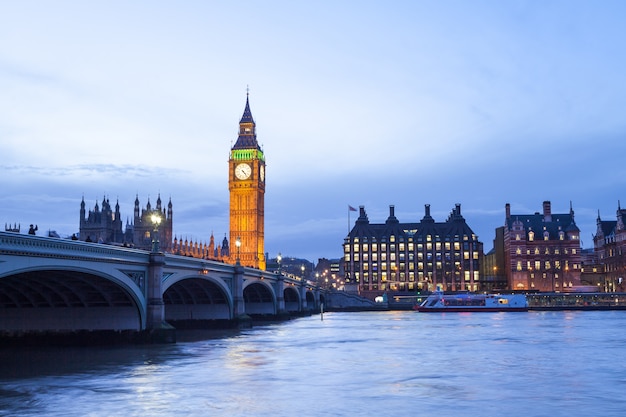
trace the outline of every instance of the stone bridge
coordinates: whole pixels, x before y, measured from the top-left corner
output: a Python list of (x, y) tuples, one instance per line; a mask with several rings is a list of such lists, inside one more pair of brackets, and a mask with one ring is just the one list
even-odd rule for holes
[(141, 331), (171, 327), (167, 324), (186, 326), (205, 323), (232, 322), (248, 316), (272, 317), (305, 314), (318, 309), (323, 297), (314, 285), (302, 279), (224, 263), (155, 252), (63, 239), (25, 235), (9, 232), (0, 232), (0, 333), (11, 335), (32, 332), (59, 332), (89, 330)]

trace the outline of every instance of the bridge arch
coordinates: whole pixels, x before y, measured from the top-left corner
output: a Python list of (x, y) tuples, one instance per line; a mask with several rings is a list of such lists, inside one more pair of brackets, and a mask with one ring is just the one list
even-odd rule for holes
[(285, 310), (288, 312), (299, 312), (301, 309), (300, 295), (295, 287), (291, 286), (286, 286), (283, 291), (283, 295), (285, 306)]
[(145, 300), (140, 288), (127, 276), (120, 272), (115, 276), (91, 269), (78, 267), (64, 268), (47, 265), (41, 265), (13, 271), (0, 277), (0, 320), (3, 324), (2, 330), (22, 332), (37, 331), (121, 330), (141, 330), (145, 324)]
[(257, 281), (250, 281), (244, 284), (243, 291), (243, 295), (245, 306), (245, 313), (251, 315), (273, 315), (277, 314), (277, 306), (276, 297), (273, 288), (263, 280)]
[(213, 278), (209, 275), (191, 275), (173, 278), (164, 282), (163, 295), (163, 300), (165, 307), (165, 320), (173, 323), (190, 320), (228, 320), (233, 319), (233, 300), (229, 289), (222, 280)]
[(315, 298), (315, 294), (311, 291), (306, 291), (305, 298), (306, 296), (306, 301), (307, 309), (313, 311), (311, 310), (315, 310), (318, 306), (318, 305)]

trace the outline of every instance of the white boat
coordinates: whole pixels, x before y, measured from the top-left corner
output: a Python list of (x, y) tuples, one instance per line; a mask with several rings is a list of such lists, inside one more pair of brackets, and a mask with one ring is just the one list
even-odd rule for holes
[(446, 294), (442, 291), (436, 291), (418, 306), (413, 307), (415, 310), (421, 312), (490, 312), (513, 311), (528, 311), (528, 303), (525, 295), (521, 294), (482, 294), (464, 293)]

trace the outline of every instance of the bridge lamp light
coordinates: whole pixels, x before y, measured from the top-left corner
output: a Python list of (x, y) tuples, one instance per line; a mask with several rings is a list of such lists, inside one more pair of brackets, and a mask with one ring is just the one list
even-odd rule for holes
[(281, 265), (282, 257), (280, 251), (277, 255), (277, 259), (278, 267), (278, 273), (280, 276), (281, 270)]
[(304, 282), (305, 274), (305, 266), (303, 265), (301, 267), (302, 275), (302, 279)]
[(237, 250), (236, 264), (239, 265), (240, 263), (240, 253), (241, 241), (240, 237), (237, 237), (235, 243)]
[(159, 243), (158, 232), (162, 219), (159, 213), (160, 212), (154, 211), (151, 215), (151, 219), (153, 226), (153, 230), (152, 251), (154, 252), (158, 252), (159, 250)]

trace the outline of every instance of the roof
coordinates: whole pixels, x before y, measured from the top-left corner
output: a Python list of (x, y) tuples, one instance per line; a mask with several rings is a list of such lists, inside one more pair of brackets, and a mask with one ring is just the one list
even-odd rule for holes
[(255, 129), (255, 123), (251, 113), (248, 96), (247, 95), (245, 108), (240, 123), (240, 127), (238, 139), (232, 149), (256, 149), (260, 150), (260, 147), (257, 141)]
[(511, 230), (514, 222), (518, 221), (522, 224), (523, 228), (526, 233), (532, 232), (543, 235), (544, 232), (548, 232), (550, 240), (559, 240), (559, 232), (580, 232), (580, 231), (574, 220), (573, 212), (565, 214), (550, 214), (551, 219), (547, 222), (543, 214), (537, 213), (530, 215), (512, 215), (506, 219), (506, 226)]
[(458, 204), (449, 217), (445, 222), (435, 222), (430, 215), (429, 206), (427, 206), (426, 214), (420, 222), (401, 223), (395, 216), (392, 207), (390, 211), (390, 215), (385, 223), (370, 223), (363, 206), (360, 207), (360, 214), (348, 236), (351, 240), (355, 238), (373, 240), (380, 242), (388, 240), (391, 235), (397, 238), (407, 238), (412, 237), (415, 241), (425, 240), (427, 235), (431, 235), (433, 240), (453, 240), (457, 235), (459, 239), (466, 235), (471, 237), (474, 233), (460, 213), (460, 208)]

